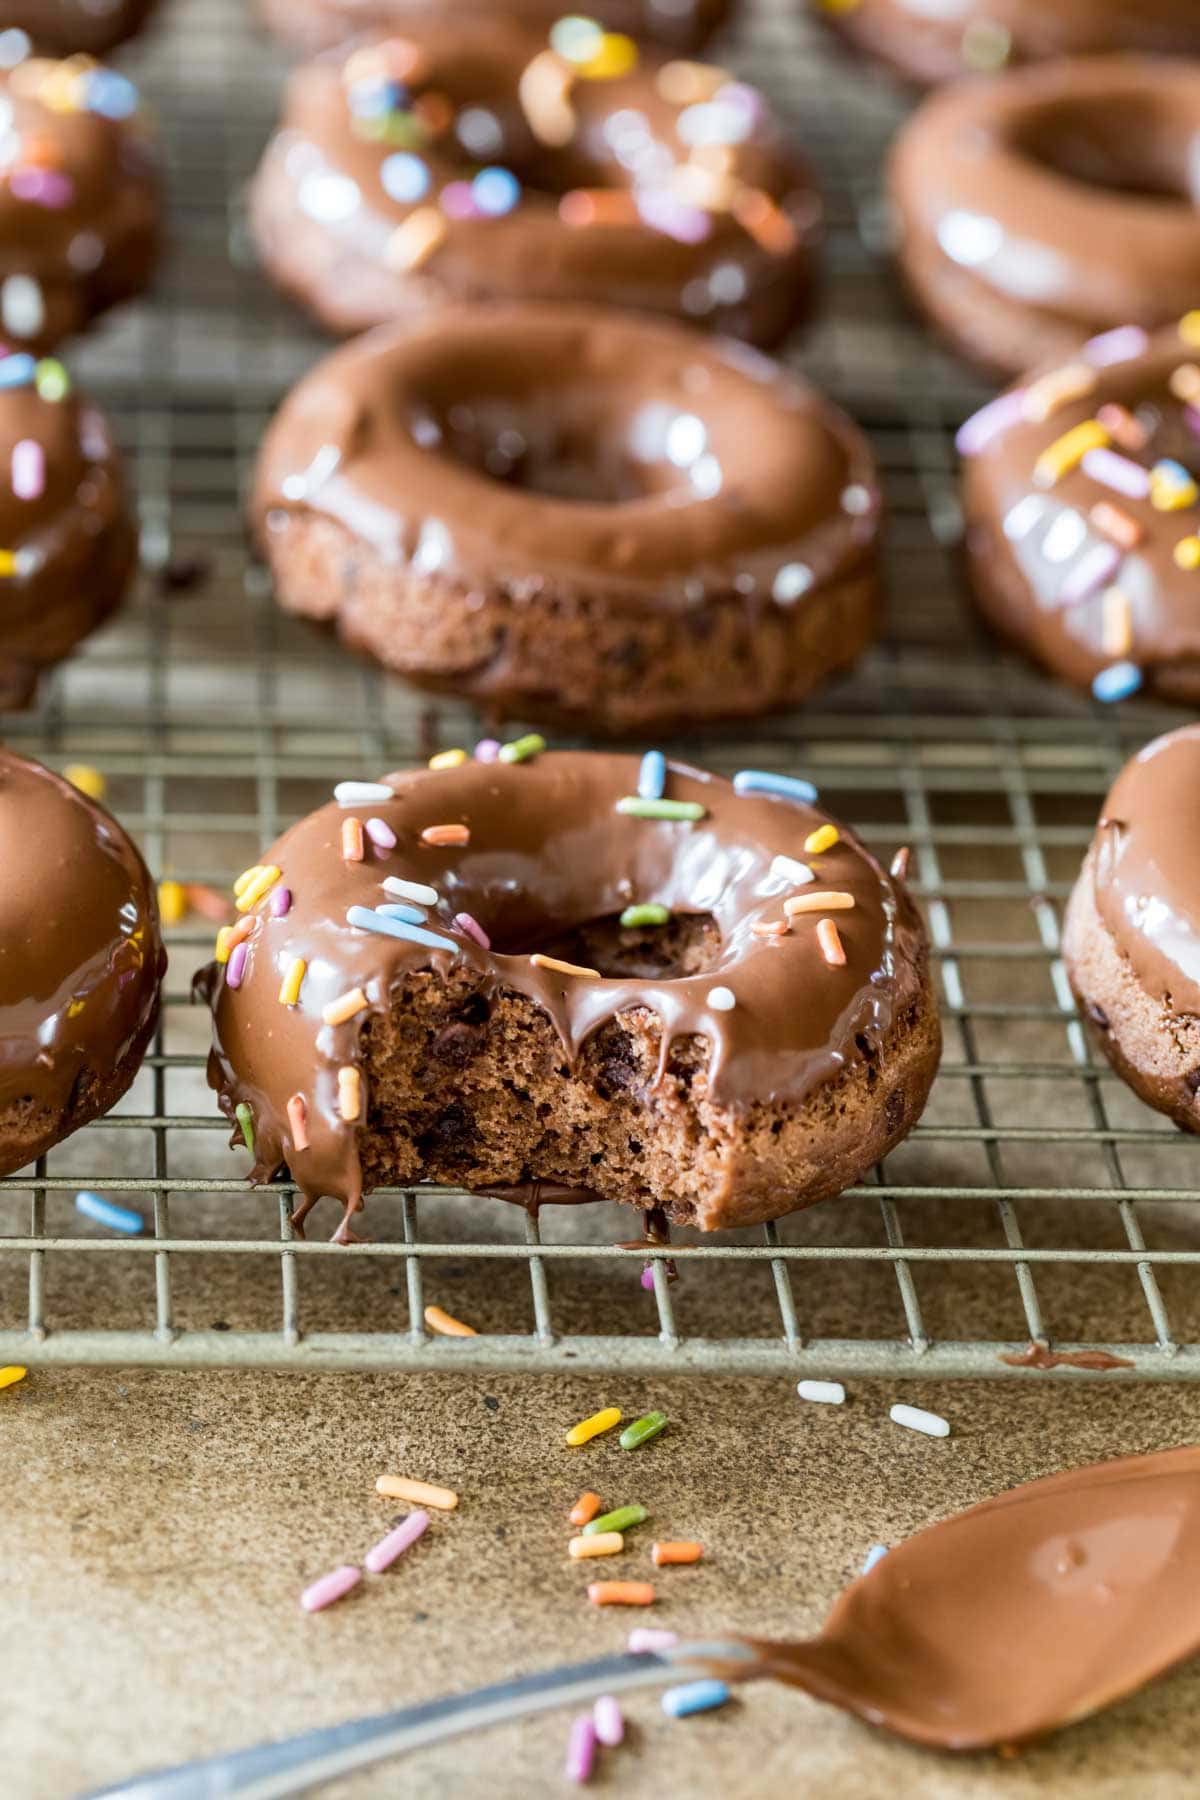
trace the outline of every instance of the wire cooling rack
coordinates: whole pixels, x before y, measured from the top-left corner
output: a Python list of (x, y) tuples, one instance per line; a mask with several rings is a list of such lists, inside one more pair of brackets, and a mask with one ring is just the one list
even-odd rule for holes
[[(1104, 713), (1000, 655), (968, 613), (957, 572), (953, 428), (983, 394), (909, 319), (888, 275), (879, 161), (904, 104), (882, 80), (842, 59), (792, 0), (751, 4), (726, 59), (772, 93), (808, 149), (828, 199), (830, 279), (823, 317), (797, 359), (871, 431), (890, 496), (892, 613), (886, 645), (799, 715), (686, 745), (690, 757), (728, 771), (747, 764), (803, 770), (882, 855), (906, 841), (935, 946), (948, 1045), (926, 1120), (862, 1188), (771, 1228), (672, 1244), (677, 1283), (664, 1259), (618, 1247), (637, 1228), (614, 1206), (525, 1212), (443, 1189), (371, 1196), (365, 1222), (374, 1242), (348, 1250), (290, 1232), (290, 1187), (250, 1190), (204, 1082), (205, 1016), (187, 1005), (190, 972), (207, 954), (211, 928), (189, 921), (171, 933), (170, 992), (153, 1054), (123, 1105), (0, 1190), (0, 1361), (353, 1369), (557, 1369), (1019, 1376), (1005, 1358), (1033, 1340), (1109, 1349), (1129, 1365), (1109, 1379), (1200, 1375), (1200, 1147), (1138, 1104), (1088, 1049), (1059, 962), (1060, 912), (1108, 781), (1124, 756), (1168, 720), (1150, 706)], [(238, 503), (269, 411), (323, 346), (256, 273), (242, 221), (241, 192), (274, 116), (282, 59), (253, 35), (240, 0), (173, 0), (165, 29), (128, 59), (160, 114), (169, 162), (174, 251), (157, 295), (80, 348), (74, 367), (116, 416), (140, 495), (145, 576), (124, 614), (51, 680), (33, 714), (4, 721), (8, 738), (56, 766), (83, 760), (106, 772), (113, 804), (160, 874), (222, 886), (339, 777), (375, 774), (470, 736), (465, 711), (422, 702), (277, 610), (243, 540)], [(147, 1232), (137, 1240), (96, 1234), (72, 1206), (83, 1185), (141, 1209)], [(453, 1341), (426, 1334), (422, 1308), (432, 1300), (475, 1324), (480, 1335)]]

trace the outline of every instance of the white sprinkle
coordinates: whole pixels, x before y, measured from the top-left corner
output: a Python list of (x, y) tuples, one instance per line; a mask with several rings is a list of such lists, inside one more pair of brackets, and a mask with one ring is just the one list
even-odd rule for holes
[(811, 883), (814, 879), (813, 871), (807, 866), (790, 857), (778, 855), (772, 860), (771, 875), (794, 885), (803, 885)]
[(842, 1405), (845, 1401), (845, 1389), (842, 1383), (805, 1379), (797, 1383), (797, 1393), (802, 1400), (833, 1405)]
[(716, 986), (709, 991), (706, 997), (708, 1006), (714, 1010), (725, 1012), (732, 1011), (736, 1005), (736, 997), (731, 989), (726, 986)]
[(772, 596), (777, 603), (784, 605), (793, 603), (812, 587), (814, 578), (811, 568), (799, 561), (783, 565), (776, 574), (772, 588)]
[(391, 800), (396, 797), (394, 790), (382, 783), (351, 781), (344, 781), (337, 784), (334, 789), (334, 798), (340, 806), (356, 806)]
[(0, 321), (8, 334), (19, 339), (33, 338), (40, 332), (45, 322), (45, 307), (41, 285), (28, 275), (10, 275), (0, 286)]
[(383, 879), (382, 886), (384, 891), (397, 898), (409, 900), (428, 907), (438, 905), (439, 895), (435, 887), (393, 876)]
[(870, 490), (861, 484), (854, 483), (846, 487), (841, 496), (842, 509), (852, 516), (863, 516), (870, 511), (872, 504), (872, 496)]
[(861, 1573), (866, 1576), (888, 1553), (888, 1547), (877, 1543), (870, 1548), (864, 1561)]
[(931, 1437), (948, 1437), (950, 1433), (950, 1426), (947, 1420), (936, 1414), (903, 1404), (895, 1404), (890, 1408), (889, 1418), (896, 1424)]

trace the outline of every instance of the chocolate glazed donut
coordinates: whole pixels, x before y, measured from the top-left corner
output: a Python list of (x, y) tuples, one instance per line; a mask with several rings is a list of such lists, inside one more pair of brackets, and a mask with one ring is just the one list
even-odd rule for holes
[(971, 360), (1006, 375), (1067, 354), (1081, 337), (1129, 321), (1152, 329), (1189, 310), (1200, 293), (1200, 162), (1200, 62), (1115, 56), (1042, 65), (941, 90), (926, 101), (901, 133), (893, 152), (889, 180), (899, 228), (899, 264), (916, 302), (950, 343)]
[(286, 609), (335, 623), (343, 637), (419, 684), (468, 696), (496, 715), (567, 720), (609, 732), (756, 714), (794, 702), (858, 656), (878, 630), (880, 499), (871, 453), (853, 424), (805, 383), (747, 348), (605, 310), (530, 307), (461, 309), (409, 331), (387, 327), (339, 350), (286, 399), (264, 442), (252, 502), (254, 524)]
[(1109, 701), (1124, 698), (1142, 686), (1159, 697), (1196, 705), (1200, 698), (1200, 313), (1149, 339), (1137, 326), (1118, 329), (1089, 342), (1066, 364), (1036, 373), (978, 413), (959, 433), (967, 567), (979, 606), (995, 628), (1057, 674)]
[(597, 303), (668, 314), (764, 345), (778, 341), (812, 304), (820, 202), (757, 92), (709, 65), (664, 61), (586, 25), (559, 50), (510, 20), (498, 19), (463, 30), (436, 24), (303, 65), (291, 77), (281, 128), (269, 145), (252, 189), (251, 218), (262, 259), (272, 278), (334, 332), (353, 333), (386, 320), (442, 311), (447, 301), (524, 300)]
[(535, 754), (526, 740), (492, 760), (390, 774), (381, 783), (339, 783), (334, 801), (292, 827), (238, 883), (241, 923), (218, 940), (218, 958), (198, 980), (215, 1014), (209, 1078), (262, 1183), (286, 1166), (303, 1193), (300, 1220), (323, 1194), (345, 1207), (341, 1237), (370, 1188), (419, 1180), (512, 1190), (528, 1183), (557, 1184), (534, 1200), (587, 1191), (707, 1229), (761, 1222), (841, 1191), (909, 1130), (926, 1101), (941, 1045), (923, 926), (903, 884), (813, 803), (806, 784), (747, 771), (733, 784), (676, 762), (583, 752)]
[[(497, 17), (511, 18), (534, 30), (547, 31), (564, 14), (563, 0), (259, 0), (259, 14), (268, 28), (281, 40), (308, 54), (339, 45), (358, 33), (373, 31), (407, 31), (444, 23), (472, 29)], [(658, 42), (677, 51), (698, 49), (731, 12), (732, 0), (593, 0), (588, 0), (587, 13), (607, 29)]]
[(1127, 51), (1168, 55), (1200, 55), (1200, 12), (1190, 0), (954, 0), (932, 7), (927, 0), (814, 0), (817, 9), (851, 45), (889, 65), (904, 78), (921, 83), (946, 82), (964, 74), (992, 72), (1006, 65), (1068, 56)]
[(157, 0), (7, 0), (3, 10), (3, 27), (24, 32), (38, 51), (50, 55), (63, 57), (82, 52), (97, 56), (102, 55), (138, 33), (157, 4)]

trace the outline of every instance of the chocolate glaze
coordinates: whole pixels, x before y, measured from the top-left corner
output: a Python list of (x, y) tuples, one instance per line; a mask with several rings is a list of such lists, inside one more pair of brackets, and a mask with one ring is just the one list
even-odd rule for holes
[[(335, 331), (347, 332), (442, 307), (447, 299), (593, 302), (670, 314), (761, 343), (776, 342), (796, 321), (811, 297), (813, 248), (821, 211), (808, 176), (787, 146), (760, 94), (716, 71), (708, 118), (728, 118), (726, 141), (693, 146), (681, 134), (681, 119), (696, 120), (697, 105), (663, 99), (656, 84), (662, 60), (644, 52), (630, 74), (602, 80), (571, 77), (571, 65), (548, 50), (545, 36), (500, 18), (478, 23), (466, 37), (456, 20), (422, 25), (404, 39), (387, 39), (303, 65), (290, 78), (281, 129), (268, 146), (251, 201), (255, 231), (268, 269)], [(405, 143), (420, 160), (429, 187), (414, 200), (398, 198), (385, 182), (396, 162), (397, 139), (380, 135), (375, 96), (391, 67), (414, 68), (403, 83)], [(548, 58), (566, 81), (573, 128), (563, 143), (542, 141), (518, 97), (526, 69)], [(481, 161), (515, 174), (522, 186), (515, 206), (500, 216), (461, 216), (464, 194)], [(620, 214), (601, 223), (569, 224), (559, 214), (559, 196), (595, 192)], [(395, 255), (406, 222), (416, 214), (439, 221), (441, 240), (417, 261)], [(747, 196), (774, 204), (780, 239), (759, 240), (735, 213)], [(482, 118), (490, 138), (481, 156), (469, 129)], [(419, 109), (437, 103), (441, 119)]]
[(1023, 1485), (919, 1533), (896, 1546), (840, 1596), (821, 1635), (806, 1644), (751, 1641), (756, 1661), (721, 1667), (732, 1680), (771, 1675), (911, 1741), (956, 1752), (1021, 1743), (1081, 1719), (1129, 1693), (1200, 1648), (1200, 1448), (1190, 1447), (1098, 1464)]
[(100, 56), (135, 35), (154, 9), (157, 0), (7, 0), (3, 12), (4, 27), (24, 30), (39, 51), (59, 56), (82, 52)]
[(952, 80), (965, 73), (988, 72), (1006, 64), (1119, 50), (1200, 55), (1200, 21), (1190, 0), (1011, 0), (953, 0), (933, 8), (926, 0), (854, 0), (850, 6), (824, 6), (816, 0), (817, 8), (857, 47), (884, 60), (908, 79), (928, 83)]
[(11, 68), (0, 69), (0, 109), (5, 127), (0, 145), (0, 336), (9, 346), (43, 353), (108, 307), (139, 292), (147, 285), (158, 253), (161, 204), (156, 167), (136, 107), (137, 93), (126, 80), (81, 57), (62, 63), (29, 56)]
[(9, 1174), (117, 1099), (132, 1079), (158, 1014), (160, 982), (165, 969), (154, 886), (137, 850), (108, 813), (54, 773), (10, 751), (0, 750), (0, 903), (3, 909), (0, 947), (0, 1173)]
[[(62, 398), (44, 397), (32, 379), (21, 387), (0, 387), (0, 467), (13, 469), (16, 446), (36, 446), (35, 453), (23, 448), (20, 457), (40, 457), (42, 491), (30, 498), (20, 498), (11, 479), (0, 485), (0, 545), (15, 558), (11, 572), (0, 574), (0, 690), (10, 704), (33, 698), (35, 671), (65, 656), (119, 602), (136, 564), (136, 531), (126, 495), (122, 466), (107, 417), (73, 388)], [(59, 392), (43, 383), (48, 395)]]
[[(713, 1103), (736, 1112), (757, 1103), (798, 1103), (849, 1065), (873, 1056), (891, 1026), (898, 993), (911, 991), (911, 967), (922, 958), (923, 933), (912, 903), (849, 833), (821, 855), (806, 856), (803, 842), (827, 817), (815, 808), (735, 793), (728, 782), (678, 763), (669, 764), (669, 795), (705, 805), (706, 817), (688, 825), (618, 815), (615, 802), (636, 790), (638, 758), (562, 751), (520, 765), (478, 764), (389, 775), (396, 798), (370, 807), (396, 833), (398, 847), (347, 864), (339, 849), (345, 809), (330, 803), (290, 829), (265, 856), (293, 896), (287, 917), (271, 917), (264, 898), (237, 989), (214, 963), (198, 979), (215, 1015), (209, 1079), (228, 1118), (245, 1101), (255, 1118), (255, 1181), (268, 1181), (285, 1163), (307, 1200), (333, 1194), (354, 1210), (362, 1190), (358, 1132), (371, 1129), (369, 1092), (354, 1126), (342, 1122), (337, 1107), (337, 1070), (363, 1066), (363, 1030), (415, 970), (468, 967), (485, 997), (503, 989), (526, 996), (551, 1019), (569, 1061), (596, 1029), (625, 1010), (648, 1009), (662, 1021), (661, 1067), (665, 1070), (674, 1041), (699, 1036), (710, 1044), (707, 1091)], [(533, 964), (527, 953), (575, 926), (620, 912), (632, 899), (663, 902), (676, 913), (709, 913), (721, 938), (715, 958), (703, 973), (675, 979), (573, 979)], [(429, 927), (453, 940), (454, 951), (431, 950), (348, 926), (347, 908), (387, 903), (381, 883), (390, 875), (435, 886), (443, 899), (429, 914)], [(779, 919), (797, 875), (780, 857), (811, 863), (822, 886), (854, 894), (855, 908), (836, 914), (846, 959), (842, 968), (825, 963), (816, 938), (817, 915), (803, 915), (784, 938), (755, 936), (755, 922)], [(368, 1009), (339, 1027), (322, 1024), (322, 1008), (357, 986), (366, 994)], [(467, 848), (432, 848), (419, 842), (425, 826), (464, 821), (472, 832)], [(305, 958), (307, 972), (296, 1007), (279, 1004), (280, 979), (294, 957)], [(285, 1107), (297, 1092), (306, 1097), (308, 1149), (295, 1151)], [(472, 914), (495, 944), (522, 952), (485, 951), (451, 921), (460, 911)], [(710, 1007), (707, 995), (720, 984), (735, 992), (732, 1012)]]
[[(1153, 336), (1139, 352), (1137, 332), (1128, 339), (1136, 353), (1097, 369), (1093, 391), (1059, 406), (1039, 423), (1021, 417), (1014, 401), (1008, 417), (979, 449), (967, 443), (972, 426), (964, 427), (963, 505), (969, 570), (979, 600), (992, 623), (1055, 672), (1080, 685), (1088, 685), (1099, 671), (1126, 656), (1142, 668), (1147, 687), (1162, 697), (1193, 702), (1200, 697), (1200, 572), (1177, 565), (1174, 547), (1200, 529), (1200, 505), (1158, 511), (1149, 498), (1132, 498), (1105, 485), (1079, 465), (1049, 486), (1038, 487), (1033, 471), (1040, 453), (1073, 428), (1096, 417), (1102, 407), (1115, 403), (1141, 420), (1146, 434), (1143, 448), (1110, 447), (1146, 470), (1165, 457), (1200, 473), (1199, 414), (1169, 389), (1171, 374), (1200, 356), (1175, 327)], [(1110, 540), (1091, 515), (1098, 503), (1107, 503), (1135, 522), (1142, 540), (1079, 599), (1069, 598), (1081, 573)], [(1115, 648), (1106, 640), (1104, 590), (1114, 585), (1129, 601), (1129, 645)], [(1106, 351), (1085, 347), (1072, 362), (1098, 364)], [(1027, 390), (1043, 369), (1018, 386)]]
[(901, 133), (891, 159), (891, 187), (899, 218), (901, 264), (920, 304), (965, 354), (1009, 374), (1066, 351), (1076, 338), (1129, 321), (1153, 328), (1189, 310), (1200, 287), (1200, 235), (1193, 147), (1200, 133), (1200, 61), (1113, 56), (1049, 63), (949, 87), (929, 97)]
[(1046, 1342), (1032, 1342), (1022, 1351), (1015, 1353), (1002, 1353), (998, 1359), (1011, 1367), (1026, 1367), (1042, 1371), (1050, 1371), (1060, 1366), (1096, 1372), (1105, 1372), (1120, 1368), (1135, 1367), (1132, 1361), (1100, 1349), (1087, 1349), (1072, 1351), (1052, 1349)]
[[(415, 330), (385, 329), (336, 352), (291, 392), (264, 440), (251, 507), (261, 538), (307, 516), (336, 519), (387, 561), (488, 591), (498, 585), (533, 601), (551, 583), (569, 594), (599, 588), (612, 606), (692, 612), (707, 598), (737, 593), (749, 608), (791, 603), (798, 594), (780, 587), (781, 570), (803, 571), (804, 593), (867, 564), (879, 532), (880, 495), (870, 450), (851, 422), (807, 384), (752, 352), (657, 324), (593, 310), (523, 308), (461, 310)], [(512, 442), (508, 464), (492, 457)]]
[[(563, 14), (562, 0), (259, 0), (259, 11), (268, 27), (285, 41), (307, 51), (336, 46), (358, 32), (380, 30), (410, 30), (445, 21), (471, 19), (473, 27), (500, 14), (545, 31)], [(613, 30), (660, 42), (676, 49), (695, 49), (719, 26), (731, 9), (732, 0), (634, 0), (589, 0), (587, 15)]]

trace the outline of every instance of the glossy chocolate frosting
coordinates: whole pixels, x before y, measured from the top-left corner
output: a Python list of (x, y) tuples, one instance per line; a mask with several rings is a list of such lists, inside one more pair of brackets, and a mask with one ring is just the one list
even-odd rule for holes
[[(1111, 482), (1145, 486), (1151, 471), (1165, 463), (1178, 465), (1175, 482), (1188, 471), (1200, 474), (1200, 412), (1176, 390), (1200, 360), (1200, 321), (1188, 320), (1148, 339), (1138, 330), (1120, 331), (1083, 347), (1065, 375), (1040, 369), (965, 426), (958, 439), (965, 457), (962, 491), (968, 560), (976, 593), (992, 623), (1056, 672), (1083, 686), (1112, 665), (1128, 660), (1142, 671), (1147, 688), (1162, 696), (1193, 701), (1200, 696), (1200, 573), (1181, 548), (1200, 531), (1200, 508), (1185, 486), (1135, 496)], [(1103, 456), (1088, 455), (1054, 479), (1035, 473), (1041, 457), (1070, 432), (1093, 421), (1103, 427)], [(1054, 386), (1087, 389), (1054, 405), (1045, 419), (1026, 416)], [(1176, 493), (1187, 504), (1162, 505)]]
[(26, 697), (36, 670), (61, 658), (118, 603), (136, 564), (136, 531), (127, 499), (123, 471), (108, 419), (94, 404), (72, 387), (62, 365), (20, 355), (0, 356), (0, 466), (7, 474), (0, 488), (0, 708)]
[[(372, 1120), (369, 1090), (353, 1125), (339, 1116), (338, 1070), (364, 1067), (364, 1035), (415, 971), (468, 972), (483, 997), (503, 990), (525, 996), (550, 1019), (570, 1062), (593, 1032), (625, 1011), (644, 1009), (661, 1021), (660, 1075), (680, 1039), (705, 1039), (709, 1046), (705, 1092), (712, 1103), (735, 1114), (754, 1105), (799, 1103), (847, 1067), (873, 1057), (891, 1027), (898, 994), (913, 995), (915, 966), (923, 963), (923, 933), (911, 900), (850, 834), (817, 854), (804, 843), (827, 819), (817, 808), (760, 795), (737, 795), (728, 782), (676, 762), (669, 765), (667, 796), (705, 808), (697, 823), (658, 821), (618, 813), (617, 801), (637, 791), (637, 757), (556, 751), (519, 764), (469, 762), (456, 768), (396, 773), (385, 778), (395, 797), (361, 807), (326, 805), (287, 832), (262, 859), (290, 895), (290, 910), (276, 917), (263, 893), (236, 988), (218, 963), (199, 978), (215, 1015), (209, 1078), (228, 1117), (244, 1102), (253, 1117), (256, 1181), (269, 1180), (284, 1163), (307, 1198), (334, 1195), (353, 1209), (362, 1188), (358, 1134), (387, 1128), (386, 1118)], [(617, 914), (633, 901), (662, 903), (676, 915), (709, 914), (718, 933), (715, 953), (701, 974), (580, 979), (534, 963), (530, 954), (581, 925)], [(446, 946), (429, 948), (347, 924), (348, 908), (389, 904), (386, 877), (435, 887), (427, 925)], [(827, 962), (818, 941), (816, 912), (799, 915), (786, 936), (758, 936), (754, 926), (783, 919), (783, 901), (805, 879), (796, 864), (810, 865), (820, 888), (852, 895), (854, 908), (836, 913), (845, 959), (840, 967)], [(350, 813), (369, 812), (397, 837), (393, 850), (367, 840), (363, 861), (344, 861), (341, 832)], [(471, 833), (466, 847), (433, 848), (420, 838), (427, 826), (464, 823)], [(323, 1023), (323, 1008), (359, 987), (366, 1006), (341, 1025)], [(306, 1103), (308, 1148), (296, 1149), (286, 1106), (297, 1093)], [(307, 965), (297, 1005), (280, 1004), (281, 981), (296, 957)], [(493, 946), (485, 950), (455, 919), (464, 912), (480, 924)], [(721, 1011), (711, 995), (727, 987), (735, 1004)]]
[(820, 1636), (806, 1644), (755, 1643), (756, 1661), (722, 1670), (736, 1677), (775, 1676), (916, 1743), (958, 1751), (1016, 1744), (1063, 1727), (1119, 1699), (1200, 1648), (1200, 1448), (1192, 1446), (1075, 1469), (1013, 1489), (917, 1534), (896, 1546), (841, 1596)]
[(161, 206), (156, 168), (137, 109), (138, 93), (126, 78), (82, 56), (59, 62), (27, 56), (11, 67), (0, 67), (0, 336), (9, 346), (42, 352), (87, 324), (97, 312), (144, 289), (157, 255)]
[(0, 1173), (10, 1173), (115, 1100), (131, 1081), (158, 1014), (160, 982), (165, 969), (154, 886), (137, 850), (111, 815), (57, 775), (11, 751), (0, 749)]
[[(417, 29), (430, 24), (470, 21), (471, 29), (498, 16), (515, 19), (533, 29), (547, 30), (564, 14), (563, 0), (259, 0), (260, 11), (269, 28), (288, 42), (308, 50), (334, 46), (363, 31)], [(585, 13), (612, 31), (624, 32), (678, 48), (696, 48), (716, 29), (731, 9), (731, 0), (594, 0), (590, 0)]]
[[(721, 71), (664, 62), (645, 50), (627, 74), (587, 79), (540, 34), (499, 17), (463, 30), (450, 20), (304, 64), (291, 76), (280, 130), (267, 149), (252, 197), (253, 225), (269, 271), (334, 329), (349, 332), (459, 299), (591, 302), (687, 317), (760, 343), (775, 342), (808, 305), (820, 203), (760, 94)], [(686, 67), (684, 96), (676, 98), (668, 77)]]
[(101, 55), (137, 33), (154, 8), (157, 0), (7, 0), (2, 13), (4, 29), (14, 28), (27, 34), (39, 51), (65, 57), (80, 52)]
[(336, 352), (287, 398), (263, 443), (252, 510), (261, 539), (297, 518), (334, 518), (387, 562), (489, 591), (498, 586), (534, 601), (552, 584), (570, 593), (600, 589), (613, 606), (694, 610), (709, 596), (737, 592), (749, 607), (793, 604), (817, 585), (867, 565), (878, 535), (881, 503), (872, 457), (855, 425), (804, 382), (749, 351), (664, 325), (594, 310), (526, 307), (456, 311), (411, 332), (387, 327)]

